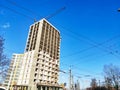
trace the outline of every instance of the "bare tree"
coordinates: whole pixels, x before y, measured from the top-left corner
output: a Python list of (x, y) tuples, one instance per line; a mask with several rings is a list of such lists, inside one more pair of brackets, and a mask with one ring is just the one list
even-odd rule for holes
[(91, 84), (90, 82), (92, 89), (95, 89), (97, 86), (97, 82), (95, 78), (94, 78), (92, 79), (91, 80)]
[(4, 53), (4, 40), (2, 36), (0, 36), (0, 83), (2, 83), (5, 78), (9, 64), (9, 60), (5, 54)]
[(106, 85), (111, 85), (117, 89), (115, 90), (118, 90), (118, 86), (120, 85), (120, 68), (114, 65), (110, 64), (111, 65), (105, 65), (104, 68), (104, 75), (106, 83)]
[(111, 90), (112, 86), (112, 80), (108, 77), (104, 77), (105, 79), (105, 86), (109, 89), (107, 90)]

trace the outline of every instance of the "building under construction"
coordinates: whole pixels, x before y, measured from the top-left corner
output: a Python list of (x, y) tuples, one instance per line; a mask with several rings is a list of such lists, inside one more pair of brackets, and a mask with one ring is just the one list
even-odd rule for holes
[[(13, 58), (9, 72), (5, 82), (7, 89), (8, 90), (15, 90), (13, 89), (20, 90), (58, 90), (63, 88), (58, 84), (59, 62), (60, 48), (60, 32), (51, 24), (45, 19), (39, 20), (41, 21), (36, 22), (30, 26), (29, 32), (27, 40), (24, 54), (20, 55), (18, 54), (12, 55), (14, 56), (16, 55), (16, 57), (14, 57)], [(19, 56), (21, 55), (21, 57)]]

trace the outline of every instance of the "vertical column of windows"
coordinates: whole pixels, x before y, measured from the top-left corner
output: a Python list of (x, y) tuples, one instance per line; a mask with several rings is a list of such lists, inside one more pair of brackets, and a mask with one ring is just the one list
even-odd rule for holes
[(49, 47), (48, 49), (49, 43), (48, 45), (49, 41), (49, 37), (50, 25), (48, 23), (47, 29), (47, 33), (46, 37), (47, 35), (47, 40), (46, 45), (47, 43), (46, 48), (46, 52), (49, 53)]
[(53, 55), (51, 53), (52, 47), (51, 43), (52, 45), (52, 26), (50, 26), (50, 30), (49, 37), (49, 48), (48, 46), (49, 50), (50, 57)]
[(30, 38), (28, 39), (30, 39), (29, 50), (30, 51), (31, 50), (32, 38), (34, 30), (34, 26), (33, 26)]
[[(57, 44), (57, 52), (56, 50), (57, 54), (57, 58), (56, 56), (57, 61), (57, 65), (56, 66), (58, 70), (59, 68), (59, 55), (60, 51), (59, 53), (60, 47), (60, 35), (58, 31), (57, 33), (57, 42), (56, 40)], [(57, 77), (56, 75), (56, 80), (58, 80), (58, 76), (57, 78), (58, 74), (58, 72), (56, 73)]]
[(47, 51), (49, 54), (50, 48), (50, 39), (51, 35), (50, 37), (51, 33), (51, 26), (49, 24), (49, 29), (48, 34), (49, 32), (48, 37), (48, 42)]
[(50, 37), (49, 39), (50, 35), (50, 24), (48, 27), (48, 32), (47, 43), (47, 53), (49, 53), (49, 49)]
[(52, 57), (52, 39), (53, 35), (52, 37), (53, 29), (51, 26), (51, 33), (50, 44), (50, 57)]
[(39, 48), (39, 52), (42, 50), (43, 46), (44, 33), (45, 29), (45, 24), (43, 24), (41, 36)]
[[(56, 41), (56, 59), (57, 61), (56, 62), (60, 61), (58, 60), (59, 58), (59, 50), (60, 38), (59, 32), (57, 32), (56, 38), (57, 36)], [(56, 75), (55, 80), (56, 82), (54, 83), (56, 83), (58, 79), (57, 75), (58, 77), (58, 73), (59, 72), (55, 72), (55, 77)], [(60, 64), (56, 63), (56, 71), (60, 68), (59, 67), (58, 65)]]
[(34, 40), (33, 43), (34, 41), (33, 46), (33, 51), (35, 49), (37, 38), (39, 26), (39, 21), (35, 26), (35, 31), (34, 36)]
[(35, 25), (33, 25), (33, 27), (31, 37), (30, 42), (30, 46), (29, 50), (31, 51), (33, 46), (33, 41), (35, 30)]
[[(52, 28), (53, 30), (52, 26), (49, 25), (49, 30), (48, 43), (48, 51), (51, 57), (52, 55), (51, 51), (52, 53), (52, 44), (51, 46), (52, 42)], [(48, 71), (48, 82), (50, 80), (51, 82), (52, 73), (51, 75), (52, 70), (51, 72), (52, 69), (52, 66), (49, 60)]]
[(48, 23), (45, 23), (45, 27), (44, 32), (45, 30), (44, 34), (43, 43), (43, 50), (45, 53), (45, 49), (46, 47), (45, 48), (46, 44), (45, 40), (46, 36), (46, 24)]
[[(57, 42), (58, 38), (57, 40), (58, 34), (57, 30), (55, 36), (55, 60), (57, 60), (58, 51), (56, 50), (58, 50), (57, 46)], [(55, 64), (56, 72), (58, 69), (58, 63), (56, 63), (58, 61), (55, 61), (55, 62), (56, 66)]]
[(35, 45), (36, 41), (35, 40), (37, 28), (36, 30), (37, 26), (37, 24), (35, 24), (33, 35), (32, 39), (32, 43), (31, 50), (34, 50), (35, 49)]
[(60, 46), (60, 36), (58, 32), (57, 41), (57, 59), (59, 59), (59, 52), (60, 48), (59, 50)]
[(28, 41), (29, 51), (34, 50), (36, 45), (37, 35), (38, 35), (37, 32), (38, 34), (39, 23), (38, 21), (38, 23), (32, 26), (31, 27), (31, 31), (29, 35)]
[(54, 71), (54, 56), (55, 50), (54, 52), (55, 47), (54, 49), (55, 36), (55, 29), (53, 27), (52, 38), (52, 59), (53, 57), (52, 61), (53, 59), (52, 68), (52, 77), (53, 75), (52, 79), (53, 77), (53, 83), (54, 81), (54, 76), (55, 78)]
[(28, 51), (30, 47), (31, 39), (33, 31), (33, 25), (32, 27), (31, 25), (30, 30), (27, 43), (26, 50), (27, 51)]
[[(56, 31), (56, 32), (55, 36), (56, 34), (55, 39), (55, 60), (58, 60), (54, 62), (57, 62), (59, 60), (56, 58), (60, 56), (58, 56), (59, 52), (58, 53), (59, 47), (58, 49), (59, 45), (59, 39), (60, 41), (59, 36), (59, 32)], [(55, 84), (56, 83), (58, 79), (57, 75), (58, 77), (58, 72), (59, 66), (58, 68), (58, 63), (55, 63), (55, 73), (54, 71), (55, 77), (54, 76), (55, 80)]]
[(34, 45), (34, 41), (36, 28), (36, 24), (35, 23), (34, 27), (35, 25), (34, 30), (32, 39), (30, 51), (33, 49)]
[(57, 51), (56, 53), (57, 49), (56, 46), (57, 48), (57, 31), (55, 29), (55, 34), (54, 47), (54, 58), (56, 61), (56, 57)]
[(50, 56), (53, 57), (53, 53), (52, 55), (53, 51), (53, 39), (54, 31), (52, 27), (51, 30), (52, 31), (51, 34), (51, 45)]
[[(44, 50), (45, 52), (45, 46), (46, 42), (45, 44), (46, 34), (46, 23), (44, 21), (43, 24), (41, 36), (40, 42), (39, 51)], [(41, 69), (40, 74), (39, 73), (40, 79), (39, 77), (40, 81), (41, 81), (44, 76), (45, 75), (43, 75), (45, 71), (44, 70), (44, 64), (45, 64), (43, 59), (46, 57), (42, 57), (44, 58), (41, 60), (41, 67), (40, 65)]]
[(45, 49), (44, 47), (45, 52), (49, 53), (47, 52), (48, 50), (48, 43), (49, 31), (49, 25), (50, 24), (46, 23), (46, 30), (45, 43)]
[[(52, 54), (51, 52), (52, 50), (52, 44), (51, 46), (52, 42), (52, 26), (49, 25), (49, 32), (48, 45), (48, 51), (50, 55), (51, 58)], [(49, 59), (48, 70), (48, 83), (50, 81), (51, 83), (51, 81), (52, 73), (51, 75), (52, 71), (51, 73), (52, 66), (51, 59)]]
[(53, 36), (54, 34), (53, 41), (53, 59), (55, 59), (55, 45), (56, 37), (55, 39), (56, 34), (55, 36), (56, 30), (54, 28), (54, 31)]
[(55, 46), (54, 44), (55, 49), (55, 53), (54, 54), (56, 60), (57, 54), (57, 30), (55, 33)]
[(45, 30), (46, 32), (45, 33), (44, 46), (44, 52), (46, 52), (47, 40), (48, 29), (47, 26), (48, 26), (46, 22)]

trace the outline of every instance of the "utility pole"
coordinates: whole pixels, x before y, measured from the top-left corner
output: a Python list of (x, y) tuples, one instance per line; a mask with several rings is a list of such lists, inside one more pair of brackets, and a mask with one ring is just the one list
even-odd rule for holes
[(72, 78), (72, 90), (75, 90), (74, 79), (73, 78), (73, 74), (71, 78)]
[(80, 90), (80, 84), (78, 79), (77, 82), (76, 87), (77, 85), (76, 90)]
[(70, 66), (69, 75), (69, 90), (71, 90), (71, 76), (72, 78), (71, 72), (71, 68)]
[(99, 86), (100, 90), (101, 90), (100, 79), (99, 82)]

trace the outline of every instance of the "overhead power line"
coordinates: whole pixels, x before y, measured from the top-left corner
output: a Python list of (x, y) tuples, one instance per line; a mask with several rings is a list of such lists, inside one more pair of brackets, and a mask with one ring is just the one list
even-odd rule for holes
[[(74, 32), (69, 29), (68, 29), (61, 25), (56, 23), (56, 22), (53, 23), (58, 24), (56, 25), (60, 26), (64, 29), (66, 29), (64, 30), (72, 34), (72, 36), (73, 34), (75, 38), (80, 40), (84, 40), (85, 41), (91, 45), (93, 46), (86, 48), (79, 52), (84, 52), (88, 50), (96, 47), (97, 48), (105, 52), (111, 53), (111, 55), (112, 55), (119, 59), (119, 56), (115, 54), (118, 54), (108, 47), (104, 46), (103, 45), (103, 44), (112, 40), (112, 38), (110, 40), (106, 40), (106, 41), (102, 43), (98, 43), (93, 40), (92, 40), (89, 38), (85, 36)], [(115, 37), (116, 38), (120, 37), (120, 35), (118, 35), (116, 36)], [(113, 38), (114, 40), (114, 36)]]
[[(18, 4), (17, 3), (10, 0), (4, 0), (11, 4), (22, 9), (31, 13), (32, 14), (37, 15), (35, 16), (40, 16), (39, 14), (35, 14), (37, 13), (33, 11)], [(65, 6), (59, 9), (53, 13), (48, 15), (49, 16), (44, 17), (44, 18), (48, 20), (49, 19), (56, 15), (57, 14), (65, 9), (66, 7)], [(41, 16), (42, 17), (44, 16)], [(34, 19), (35, 21), (35, 18)]]
[[(103, 44), (112, 40), (112, 39), (120, 37), (120, 35), (118, 35), (112, 38), (105, 41), (106, 42), (98, 43), (93, 40), (92, 40), (89, 38), (85, 36), (74, 32), (69, 29), (64, 27), (64, 26), (61, 25), (56, 23), (57, 22), (53, 22), (56, 24), (64, 29), (66, 29), (64, 30), (72, 34), (72, 39), (73, 37), (80, 40), (84, 40), (85, 41), (91, 45), (92, 45), (92, 46), (79, 51), (78, 53), (77, 51), (77, 54), (83, 52), (87, 51), (88, 50), (93, 48), (97, 48), (105, 52), (107, 52), (119, 59), (119, 56), (117, 55), (115, 54), (118, 54), (108, 47), (104, 46), (103, 45)], [(64, 56), (61, 58), (65, 57), (67, 56)], [(72, 53), (71, 55), (73, 55)], [(70, 56), (69, 54), (68, 56)]]
[(66, 7), (65, 6), (63, 7), (51, 14), (45, 17), (45, 19), (50, 19), (51, 18), (60, 12), (64, 10), (65, 10)]
[(23, 16), (28, 18), (32, 20), (34, 20), (34, 18), (22, 13), (10, 8), (6, 6), (0, 4), (0, 7), (7, 9), (15, 13)]
[[(11, 4), (16, 6), (20, 8), (23, 9), (33, 14), (33, 13), (36, 13), (29, 9), (26, 8), (16, 3), (17, 3), (10, 0), (4, 0)], [(99, 48), (98, 46), (102, 46), (96, 42), (88, 38), (88, 37), (85, 37), (86, 36), (80, 35), (81, 37), (89, 41), (89, 42), (91, 42), (95, 44), (94, 47), (98, 47)], [(35, 20), (36, 19), (14, 10), (13, 9), (9, 8), (8, 7), (4, 6), (4, 8), (6, 8), (18, 14), (20, 14), (26, 17), (29, 17), (30, 19)], [(56, 11), (55, 13), (51, 14), (44, 18), (48, 19), (52, 17), (66, 8), (65, 7), (59, 9), (59, 10)], [(108, 51), (108, 47), (105, 47), (105, 48), (103, 47), (105, 52), (106, 51), (106, 52), (110, 52), (112, 49), (109, 48), (110, 51)], [(114, 53), (110, 53), (113, 54), (114, 56), (117, 56)], [(107, 49), (106, 48), (107, 48)]]
[[(109, 47), (103, 46), (105, 43), (110, 42), (110, 41), (119, 37), (120, 37), (120, 35), (115, 36), (101, 43), (98, 43), (85, 36), (81, 35), (79, 35), (78, 40), (79, 38), (80, 37), (85, 40), (91, 45), (93, 45), (89, 48), (86, 48), (86, 50), (87, 50), (97, 47), (95, 48), (99, 48), (101, 50), (102, 48), (102, 51), (111, 53), (113, 55), (117, 57), (115, 54), (118, 54), (116, 53), (111, 49)], [(84, 49), (83, 51), (85, 51)], [(73, 33), (73, 32), (72, 31), (72, 33)], [(77, 35), (78, 35), (78, 34), (77, 33)]]
[[(109, 42), (117, 38), (120, 38), (120, 35), (117, 35), (105, 41), (92, 46), (81, 50), (77, 52), (71, 54), (61, 57), (62, 58), (68, 57), (71, 56), (82, 53), (91, 49), (96, 48), (102, 45), (104, 45), (104, 44)], [(108, 46), (107, 48), (109, 48)], [(79, 39), (79, 38), (78, 37), (78, 39)], [(109, 51), (109, 53), (110, 53), (110, 52)]]
[[(4, 0), (7, 2), (13, 5), (26, 11), (36, 16), (40, 16), (40, 15), (33, 11), (25, 7), (24, 7), (17, 3), (10, 0)], [(42, 17), (42, 16), (41, 15), (41, 17)]]

